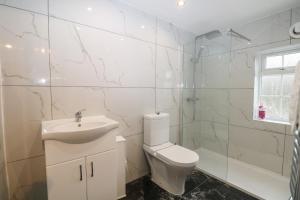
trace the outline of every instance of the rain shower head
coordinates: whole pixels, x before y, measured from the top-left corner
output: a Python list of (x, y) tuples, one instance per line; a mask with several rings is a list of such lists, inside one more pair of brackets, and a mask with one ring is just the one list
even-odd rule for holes
[(205, 38), (209, 40), (215, 39), (216, 38), (222, 36), (222, 33), (218, 30), (215, 30), (211, 31), (207, 33), (200, 35), (196, 37), (196, 40), (200, 38)]

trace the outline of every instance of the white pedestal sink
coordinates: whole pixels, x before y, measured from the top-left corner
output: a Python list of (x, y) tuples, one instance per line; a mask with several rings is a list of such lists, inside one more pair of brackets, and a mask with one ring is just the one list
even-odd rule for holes
[(66, 119), (47, 121), (42, 122), (42, 138), (45, 144), (46, 165), (47, 177), (48, 200), (64, 200), (68, 199), (77, 200), (97, 200), (102, 199), (111, 200), (115, 200), (117, 195), (117, 166), (116, 143), (117, 128), (119, 123), (104, 116), (95, 116), (93, 117), (83, 117), (80, 122), (76, 122), (75, 119)]

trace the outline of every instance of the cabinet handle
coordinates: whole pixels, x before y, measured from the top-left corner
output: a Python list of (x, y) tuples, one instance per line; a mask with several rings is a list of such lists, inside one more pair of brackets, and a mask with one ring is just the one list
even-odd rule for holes
[(92, 161), (91, 164), (91, 177), (94, 177), (94, 165)]
[(82, 174), (82, 165), (80, 165), (80, 181), (84, 180), (83, 179)]

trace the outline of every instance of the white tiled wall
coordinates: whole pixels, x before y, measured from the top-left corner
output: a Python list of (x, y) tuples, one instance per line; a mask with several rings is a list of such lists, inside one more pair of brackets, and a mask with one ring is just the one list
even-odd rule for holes
[[(23, 1), (11, 0), (0, 0), (0, 56), (3, 78), (5, 130), (10, 193), (11, 197), (16, 200), (31, 199), (44, 199), (46, 195), (44, 153), (40, 133), (40, 123), (44, 120), (72, 117), (76, 111), (85, 108), (84, 115), (105, 115), (120, 122), (119, 134), (125, 136), (127, 140), (127, 181), (131, 181), (147, 173), (148, 169), (142, 148), (143, 140), (143, 114), (157, 111), (171, 113), (171, 141), (179, 143), (181, 91), (183, 76), (182, 69), (183, 55), (192, 55), (194, 35), (159, 19), (113, 0), (86, 1), (76, 0), (49, 0), (49, 9), (47, 0), (27, 0)], [(9, 45), (13, 48), (4, 47)]]
[(186, 97), (193, 97), (193, 85), (192, 81), (193, 68), (188, 66), (193, 65), (188, 62), (184, 62), (183, 70), (185, 85), (183, 92), (183, 144), (193, 149), (201, 147), (226, 155), (228, 146), (228, 155), (238, 160), (267, 169), (289, 177), (292, 145), (292, 139), (289, 126), (278, 124), (253, 120), (253, 104), (255, 65), (255, 57), (257, 52), (268, 49), (298, 43), (298, 40), (291, 40), (288, 32), (290, 24), (300, 20), (300, 8), (294, 8), (253, 22), (233, 27), (233, 29), (251, 39), (251, 43), (225, 34), (212, 40), (202, 39), (197, 42), (197, 49), (202, 48), (202, 57), (197, 64), (195, 73), (196, 95), (199, 99), (195, 106), (192, 102), (187, 102)]

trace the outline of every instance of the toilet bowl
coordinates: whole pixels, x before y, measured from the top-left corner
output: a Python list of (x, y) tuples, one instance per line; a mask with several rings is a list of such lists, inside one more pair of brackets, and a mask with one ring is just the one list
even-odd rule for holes
[(143, 147), (148, 162), (150, 166), (151, 172), (151, 180), (159, 186), (169, 192), (176, 195), (180, 195), (184, 193), (185, 187), (185, 182), (186, 178), (192, 171), (195, 167), (199, 159), (198, 155), (194, 152), (178, 145), (173, 144), (169, 142), (169, 115), (164, 113), (160, 114), (155, 114), (145, 115), (144, 120), (144, 134), (145, 134)]

